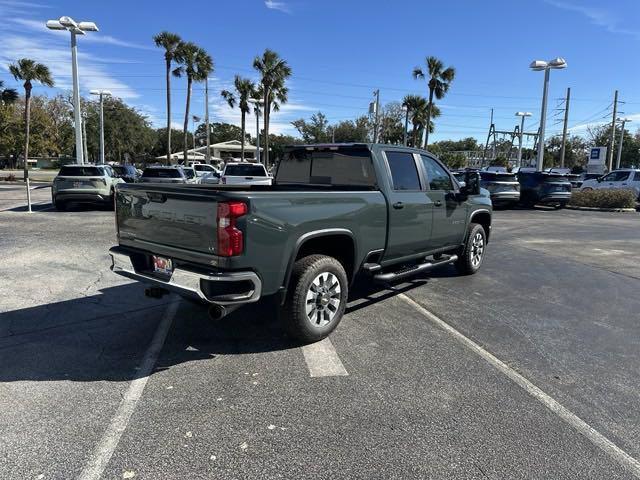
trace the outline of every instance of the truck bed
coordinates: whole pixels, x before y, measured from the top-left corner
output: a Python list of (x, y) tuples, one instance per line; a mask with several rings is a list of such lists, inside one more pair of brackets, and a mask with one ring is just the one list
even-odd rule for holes
[[(355, 260), (361, 264), (368, 252), (384, 248), (386, 239), (387, 206), (386, 199), (380, 191), (369, 188), (305, 185), (190, 185), (123, 184), (116, 191), (116, 214), (120, 246), (127, 248), (167, 256), (177, 262), (191, 263), (196, 267), (207, 265), (215, 269), (256, 271), (262, 278), (264, 294), (275, 293), (281, 285), (298, 240), (311, 232), (330, 229), (349, 231), (360, 240)], [(244, 251), (242, 255), (231, 257), (220, 257), (217, 250), (217, 204), (226, 201), (244, 201), (248, 206), (248, 214), (237, 220), (244, 237)]]

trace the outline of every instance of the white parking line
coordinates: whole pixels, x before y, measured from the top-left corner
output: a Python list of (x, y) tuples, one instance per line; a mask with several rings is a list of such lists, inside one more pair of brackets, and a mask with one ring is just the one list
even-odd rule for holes
[(348, 374), (341, 361), (334, 347), (329, 338), (322, 339), (322, 341), (302, 347), (302, 351), (311, 377), (343, 376), (347, 376)]
[(89, 459), (80, 475), (78, 480), (98, 480), (107, 466), (124, 432), (141, 396), (163, 346), (168, 332), (180, 302), (176, 300), (169, 304), (160, 322), (152, 340), (148, 348), (138, 371), (139, 377), (132, 381), (123, 397), (115, 414)]
[(640, 462), (631, 456), (580, 418), (513, 369), (489, 352), (419, 304), (403, 293), (397, 296), (410, 305), (438, 326), (453, 336), (464, 345), (476, 353), (522, 388), (546, 407), (584, 436), (611, 458), (620, 464), (636, 477), (640, 479)]

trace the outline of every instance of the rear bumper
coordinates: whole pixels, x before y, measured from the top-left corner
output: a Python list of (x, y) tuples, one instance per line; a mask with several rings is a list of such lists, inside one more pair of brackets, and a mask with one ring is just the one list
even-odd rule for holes
[(98, 192), (86, 192), (63, 191), (59, 191), (54, 194), (55, 201), (66, 201), (84, 203), (110, 203), (112, 200), (110, 195)]
[(514, 191), (512, 192), (501, 192), (491, 193), (491, 199), (493, 203), (504, 203), (515, 202), (519, 201), (520, 197), (520, 191)]
[(257, 302), (260, 298), (262, 289), (262, 283), (258, 275), (253, 271), (202, 273), (176, 267), (169, 279), (163, 280), (153, 276), (149, 273), (137, 271), (132, 261), (130, 253), (121, 247), (112, 247), (109, 252), (112, 259), (111, 270), (115, 273), (157, 287), (173, 291), (182, 296), (193, 298), (210, 304), (227, 305)]
[(568, 202), (571, 198), (571, 192), (556, 192), (547, 194), (540, 197), (539, 202), (540, 203)]

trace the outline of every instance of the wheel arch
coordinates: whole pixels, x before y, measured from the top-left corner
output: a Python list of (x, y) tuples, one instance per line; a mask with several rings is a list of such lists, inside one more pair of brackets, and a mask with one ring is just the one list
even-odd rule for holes
[(357, 263), (357, 244), (355, 236), (351, 230), (340, 228), (332, 228), (308, 232), (302, 235), (297, 239), (287, 265), (282, 287), (284, 290), (282, 297), (284, 299), (288, 288), (294, 264), (300, 258), (313, 254), (324, 254), (336, 258), (343, 266), (347, 275), (349, 282), (351, 282), (355, 276)]
[(492, 216), (490, 211), (485, 209), (480, 209), (473, 212), (470, 218), (469, 223), (476, 223), (482, 225), (485, 231), (487, 243), (489, 240), (491, 229)]

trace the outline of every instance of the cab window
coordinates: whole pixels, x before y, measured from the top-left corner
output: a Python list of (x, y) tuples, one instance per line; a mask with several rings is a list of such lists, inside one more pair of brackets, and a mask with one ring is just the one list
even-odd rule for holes
[(421, 188), (418, 171), (412, 154), (405, 152), (387, 151), (385, 152), (393, 183), (394, 190), (420, 190)]
[(429, 186), (431, 190), (441, 190), (448, 191), (453, 190), (453, 185), (450, 177), (446, 170), (432, 158), (421, 154), (421, 158), (428, 178)]

